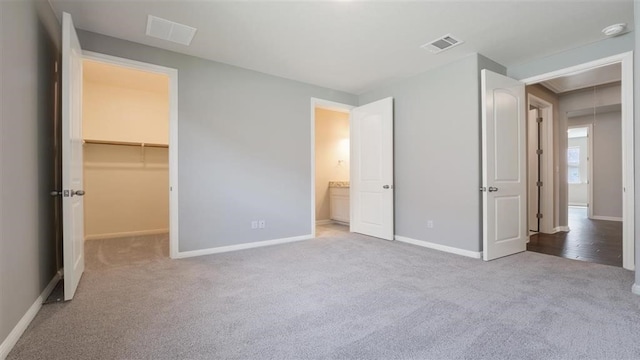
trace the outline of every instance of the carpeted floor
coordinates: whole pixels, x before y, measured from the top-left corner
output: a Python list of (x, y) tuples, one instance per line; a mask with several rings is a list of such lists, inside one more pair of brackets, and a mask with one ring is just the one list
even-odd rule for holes
[(527, 252), (486, 263), (481, 261), (396, 242), (391, 242), (343, 232), (335, 226), (322, 228), (317, 239), (288, 244), (180, 260), (156, 259), (131, 265), (87, 266), (74, 301), (44, 306), (11, 353), (9, 359), (462, 359), (639, 359), (640, 352), (640, 296), (630, 293), (634, 273), (619, 268)]

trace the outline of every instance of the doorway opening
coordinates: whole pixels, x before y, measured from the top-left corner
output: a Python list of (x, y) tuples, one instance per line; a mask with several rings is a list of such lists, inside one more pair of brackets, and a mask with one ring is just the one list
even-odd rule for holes
[(83, 96), (82, 121), (84, 188), (86, 192), (84, 199), (85, 255), (88, 269), (122, 265), (147, 263), (162, 258), (175, 257), (177, 250), (177, 151), (176, 137), (177, 121), (175, 85), (176, 75), (175, 70), (89, 52), (83, 59)]
[[(553, 164), (547, 171), (553, 175), (554, 192), (536, 198), (530, 187), (538, 184), (532, 173), (532, 165), (536, 166), (536, 155), (529, 145), (529, 208), (533, 208), (538, 200), (554, 204), (540, 215), (544, 219), (549, 213), (553, 218), (553, 225), (530, 235), (528, 250), (580, 260), (634, 269), (633, 202), (633, 152), (632, 85), (630, 81), (632, 74), (629, 54), (624, 54), (527, 80), (527, 92), (557, 107), (554, 114), (557, 120), (552, 126), (556, 136), (548, 138), (553, 142), (548, 148), (541, 151), (552, 153), (548, 157)], [(530, 112), (540, 113), (539, 104), (532, 102), (530, 96)], [(529, 213), (529, 228), (534, 229), (536, 225), (533, 221), (538, 220)], [(541, 188), (545, 188), (547, 184), (543, 180)]]
[(313, 177), (312, 195), (313, 203), (312, 225), (315, 229), (314, 235), (322, 236), (334, 231), (349, 231), (350, 215), (350, 116), (351, 106), (316, 99), (312, 99), (312, 141), (314, 151), (312, 151)]

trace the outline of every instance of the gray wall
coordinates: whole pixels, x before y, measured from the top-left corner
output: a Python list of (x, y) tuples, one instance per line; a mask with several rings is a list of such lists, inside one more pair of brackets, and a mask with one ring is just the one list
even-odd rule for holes
[(622, 219), (622, 160), (621, 111), (596, 114), (595, 121), (593, 116), (585, 116), (570, 118), (568, 122), (569, 126), (593, 124), (593, 144), (592, 155), (593, 177), (592, 181), (593, 195), (591, 202), (594, 216), (617, 217)]
[(53, 201), (49, 194), (53, 187), (53, 111), (54, 64), (57, 57), (60, 38), (60, 27), (47, 1), (0, 1), (1, 40), (0, 45), (1, 102), (0, 109), (0, 170), (0, 197), (0, 342), (4, 341), (10, 332), (38, 297), (56, 273), (55, 246), (53, 223)]
[[(637, 125), (640, 124), (640, 57), (638, 53), (634, 53), (634, 124), (636, 124), (634, 128), (634, 141), (635, 151), (634, 155), (635, 169), (640, 169), (640, 126)], [(635, 257), (636, 261), (635, 284), (635, 292), (640, 296), (640, 227), (635, 225)], [(634, 210), (635, 220), (635, 224), (640, 224), (640, 174), (636, 170), (634, 187), (635, 195), (635, 205)], [(640, 29), (640, 0), (634, 0), (634, 28)], [(635, 48), (640, 50), (640, 36), (635, 38)]]
[[(353, 95), (272, 76), (194, 57), (171, 52), (80, 30), (79, 35), (83, 49), (179, 69), (179, 180), (180, 252), (312, 234), (311, 199), (310, 98), (314, 97), (354, 105), (358, 99)], [(252, 230), (250, 226), (252, 220), (266, 219), (266, 229)]]
[[(395, 230), (397, 235), (472, 251), (481, 251), (481, 197), (478, 189), (480, 185), (480, 139), (479, 68), (486, 67), (498, 72), (505, 72), (504, 68), (488, 59), (475, 54), (458, 61), (424, 73), (389, 86), (363, 94), (358, 98), (361, 105), (390, 96), (394, 97), (394, 112)], [(427, 220), (433, 220), (435, 226), (430, 229), (426, 226)]]

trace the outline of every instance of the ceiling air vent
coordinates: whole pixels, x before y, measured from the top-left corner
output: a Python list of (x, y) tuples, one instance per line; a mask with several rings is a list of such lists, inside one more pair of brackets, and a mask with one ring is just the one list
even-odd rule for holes
[(191, 42), (197, 30), (198, 29), (178, 23), (154, 16), (148, 14), (148, 19), (146, 31), (146, 35), (166, 40), (185, 45), (189, 45)]
[(451, 34), (444, 35), (446, 36), (441, 37), (421, 46), (421, 47), (435, 54), (454, 47), (465, 42), (455, 37)]

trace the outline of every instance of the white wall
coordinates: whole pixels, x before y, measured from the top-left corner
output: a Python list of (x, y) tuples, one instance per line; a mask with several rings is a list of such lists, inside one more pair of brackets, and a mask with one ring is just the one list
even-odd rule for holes
[(329, 194), (328, 183), (331, 181), (349, 181), (349, 113), (340, 112), (319, 108), (315, 108), (315, 140), (316, 192), (316, 220), (328, 220), (330, 216)]
[(164, 79), (164, 86), (160, 86), (154, 91), (149, 91), (87, 80), (86, 74), (83, 83), (83, 139), (114, 141), (136, 142), (168, 144), (169, 126), (169, 104), (168, 77), (164, 75), (154, 75)]
[(92, 239), (168, 232), (169, 224), (169, 198), (168, 149), (147, 147), (143, 149), (138, 147), (105, 145), (85, 144), (84, 151), (84, 177), (86, 193), (84, 197), (85, 221), (85, 239)]
[[(84, 203), (85, 239), (91, 239), (115, 237), (167, 232), (169, 227), (169, 202), (168, 149), (119, 145), (99, 145), (87, 143), (84, 147), (84, 188), (86, 192)], [(103, 64), (92, 61), (85, 61), (83, 88), (83, 137), (92, 140), (168, 144), (169, 128), (169, 89), (167, 76)]]

